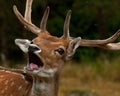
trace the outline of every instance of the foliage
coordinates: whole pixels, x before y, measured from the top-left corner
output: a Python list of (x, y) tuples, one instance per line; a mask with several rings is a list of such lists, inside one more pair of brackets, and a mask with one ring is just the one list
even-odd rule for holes
[[(103, 39), (108, 37), (112, 35), (115, 31), (119, 29), (120, 19), (120, 11), (119, 13), (120, 7), (119, 5), (120, 1), (118, 0), (110, 0), (112, 1), (106, 0), (79, 0), (59, 0), (59, 2), (55, 0), (34, 0), (33, 6), (32, 17), (32, 22), (39, 26), (40, 20), (42, 17), (44, 9), (45, 11), (46, 6), (50, 6), (51, 10), (49, 18), (47, 27), (51, 34), (59, 36), (61, 36), (63, 31), (63, 27), (64, 21), (67, 11), (67, 10), (71, 9), (73, 13), (72, 14), (71, 22), (70, 27), (71, 36), (75, 37), (80, 36), (85, 39)], [(31, 33), (27, 32), (22, 25), (15, 16), (12, 10), (13, 5), (16, 4), (21, 13), (24, 13), (25, 4), (25, 0), (16, 0), (18, 1), (8, 0), (10, 1), (1, 0), (0, 3), (1, 8), (0, 11), (0, 43), (1, 41), (0, 48), (1, 46), (0, 55), (0, 59), (6, 58), (10, 60), (12, 59), (17, 60), (22, 59), (23, 55), (19, 55), (19, 49), (15, 46), (14, 41), (15, 38), (26, 38), (30, 39), (34, 37)], [(81, 48), (83, 47), (79, 48), (74, 58), (74, 60), (80, 60), (78, 61), (85, 60), (92, 60), (99, 56), (105, 52), (107, 58), (113, 58), (112, 52), (108, 51), (104, 51), (100, 49), (92, 48)], [(119, 40), (120, 39), (116, 40), (119, 41)]]

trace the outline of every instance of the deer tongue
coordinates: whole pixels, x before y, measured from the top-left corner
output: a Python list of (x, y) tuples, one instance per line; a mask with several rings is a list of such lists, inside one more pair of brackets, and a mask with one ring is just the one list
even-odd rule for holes
[(34, 64), (35, 63), (30, 63), (29, 66), (28, 70), (29, 69), (30, 70), (34, 70), (39, 68), (38, 65)]

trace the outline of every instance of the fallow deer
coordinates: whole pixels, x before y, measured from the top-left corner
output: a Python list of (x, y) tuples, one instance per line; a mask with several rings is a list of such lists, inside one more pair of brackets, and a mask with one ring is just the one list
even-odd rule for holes
[(74, 54), (76, 50), (79, 46), (87, 46), (98, 47), (108, 49), (114, 49), (116, 48), (112, 45), (116, 45), (113, 43), (110, 43), (117, 39), (120, 34), (120, 30), (119, 30), (113, 35), (110, 38), (102, 40), (87, 40), (83, 39), (80, 37), (75, 38), (70, 36), (69, 31), (69, 26), (71, 15), (71, 10), (68, 11), (65, 21), (64, 26), (63, 32), (63, 36), (59, 37), (53, 36), (47, 31), (46, 26), (50, 8), (48, 6), (43, 16), (40, 26), (40, 28), (34, 25), (31, 20), (31, 9), (33, 0), (27, 0), (26, 4), (26, 8), (24, 18), (21, 14), (17, 9), (17, 8), (14, 4), (13, 9), (15, 14), (19, 20), (25, 27), (27, 29), (37, 35), (37, 37), (32, 40), (22, 39), (16, 39), (15, 42), (20, 48), (21, 50), (27, 54), (28, 54), (28, 61), (27, 65), (24, 70), (15, 70), (0, 68), (0, 85), (3, 86), (0, 90), (0, 96), (57, 96), (59, 84), (59, 79), (62, 68), (65, 62), (71, 59)]
[(0, 67), (0, 86), (1, 84), (0, 91), (0, 96), (55, 96), (54, 89), (55, 91), (53, 84), (55, 82), (53, 78), (54, 78), (55, 74), (55, 72), (58, 70), (54, 68), (46, 70), (47, 69), (39, 70), (34, 70), (34, 72), (30, 70), (28, 70), (26, 66), (24, 69), (25, 70), (15, 69), (10, 69), (2, 67)]

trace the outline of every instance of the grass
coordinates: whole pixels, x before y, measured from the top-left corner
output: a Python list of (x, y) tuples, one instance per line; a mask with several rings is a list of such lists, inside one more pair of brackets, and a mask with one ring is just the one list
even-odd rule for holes
[(120, 96), (120, 63), (119, 65), (120, 60), (118, 59), (112, 61), (102, 60), (98, 60), (90, 64), (90, 62), (84, 63), (78, 64), (80, 63), (75, 64), (77, 63), (70, 62), (69, 64), (66, 64), (63, 70), (60, 82), (60, 87), (59, 96), (63, 96), (70, 91), (79, 90), (90, 91), (95, 93), (99, 96)]

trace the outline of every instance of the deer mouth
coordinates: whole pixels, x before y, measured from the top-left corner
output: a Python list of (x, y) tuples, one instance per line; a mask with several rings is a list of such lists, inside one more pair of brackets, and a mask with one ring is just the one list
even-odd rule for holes
[(36, 56), (38, 55), (32, 52), (28, 52), (29, 60), (28, 58), (28, 63), (26, 69), (29, 71), (39, 70), (39, 69), (43, 68), (44, 65), (40, 57)]

